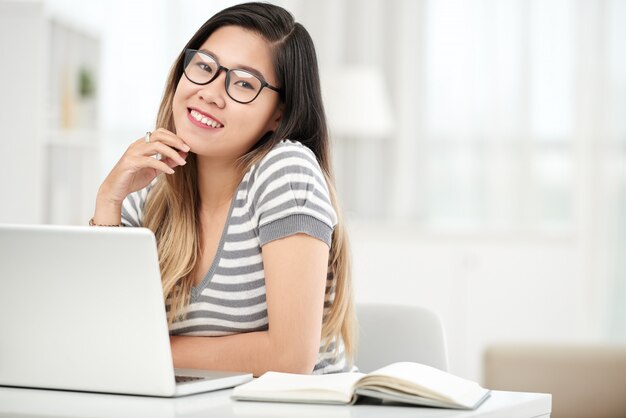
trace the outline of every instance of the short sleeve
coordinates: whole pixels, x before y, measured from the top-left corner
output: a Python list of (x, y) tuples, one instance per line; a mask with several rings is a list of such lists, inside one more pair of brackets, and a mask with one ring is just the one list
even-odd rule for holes
[(147, 196), (151, 188), (151, 184), (149, 186), (133, 193), (129, 194), (123, 202), (122, 207), (121, 219), (124, 226), (131, 227), (139, 227), (143, 226), (143, 212)]
[(255, 178), (255, 188), (253, 196), (254, 221), (258, 222), (260, 246), (275, 240), (299, 233), (303, 233), (323, 241), (330, 247), (333, 230), (337, 222), (337, 216), (331, 202), (328, 187), (321, 168), (312, 151), (298, 142), (283, 141), (260, 162)]

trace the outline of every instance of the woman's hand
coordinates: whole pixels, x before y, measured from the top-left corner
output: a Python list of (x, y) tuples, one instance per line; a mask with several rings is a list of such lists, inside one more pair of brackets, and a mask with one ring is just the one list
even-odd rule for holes
[[(190, 148), (182, 139), (166, 129), (159, 128), (150, 135), (150, 141), (146, 142), (144, 138), (139, 139), (131, 144), (103, 182), (98, 193), (97, 201), (104, 201), (116, 206), (121, 204), (128, 195), (147, 186), (161, 173), (172, 174), (175, 167), (184, 165)], [(161, 154), (161, 160), (153, 158), (157, 154)]]

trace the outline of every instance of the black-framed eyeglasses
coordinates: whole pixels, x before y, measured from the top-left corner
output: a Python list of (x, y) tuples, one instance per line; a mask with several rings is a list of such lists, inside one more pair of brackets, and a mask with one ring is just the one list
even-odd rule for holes
[(247, 70), (241, 69), (229, 69), (219, 64), (216, 59), (206, 52), (190, 49), (186, 49), (184, 63), (184, 73), (187, 79), (195, 84), (202, 85), (207, 85), (217, 78), (221, 71), (225, 71), (225, 89), (230, 98), (239, 103), (246, 104), (254, 101), (265, 87), (274, 91), (280, 93), (280, 89), (271, 85), (258, 76)]

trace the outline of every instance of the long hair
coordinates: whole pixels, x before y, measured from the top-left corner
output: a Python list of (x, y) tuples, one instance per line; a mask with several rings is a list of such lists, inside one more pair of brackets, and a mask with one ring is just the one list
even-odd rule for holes
[[(329, 136), (322, 99), (316, 53), (311, 37), (303, 26), (295, 21), (292, 15), (281, 7), (264, 3), (246, 3), (227, 8), (210, 18), (193, 36), (179, 55), (171, 69), (157, 117), (157, 126), (175, 132), (172, 104), (177, 84), (183, 74), (184, 52), (187, 48), (198, 49), (213, 32), (223, 26), (236, 26), (258, 33), (269, 43), (278, 84), (281, 88), (280, 97), (284, 107), (282, 117), (276, 130), (265, 135), (237, 161), (243, 173), (258, 162), (282, 139), (297, 140), (312, 150), (320, 165), (329, 188), (331, 201), (338, 216), (338, 223), (333, 232), (330, 251), (325, 302), (328, 307), (324, 314), (321, 338), (327, 348), (340, 336), (343, 340), (348, 360), (352, 361), (356, 343), (354, 332), (356, 324), (352, 295), (350, 251), (346, 231), (337, 198), (329, 148)], [(185, 166), (179, 167), (173, 175), (160, 177), (146, 202), (144, 225), (153, 231), (156, 235), (165, 299), (169, 304), (168, 319), (171, 323), (181, 316), (188, 303), (193, 281), (194, 268), (200, 255), (198, 210), (199, 202), (196, 157), (190, 152)]]

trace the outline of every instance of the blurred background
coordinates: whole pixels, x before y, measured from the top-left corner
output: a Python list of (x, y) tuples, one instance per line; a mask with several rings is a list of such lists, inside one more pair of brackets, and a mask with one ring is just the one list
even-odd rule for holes
[[(316, 44), (332, 138), (337, 181), (352, 240), (357, 301), (391, 302), (429, 307), (441, 315), (447, 328), (451, 372), (480, 381), (484, 348), (497, 343), (626, 344), (626, 24), (626, 0), (287, 0), (274, 2), (287, 8), (310, 32)], [(97, 187), (129, 144), (153, 128), (169, 67), (190, 36), (215, 12), (237, 2), (212, 0), (56, 0), (24, 1), (0, 0), (0, 121), (2, 150), (0, 223), (85, 224), (92, 215)]]

